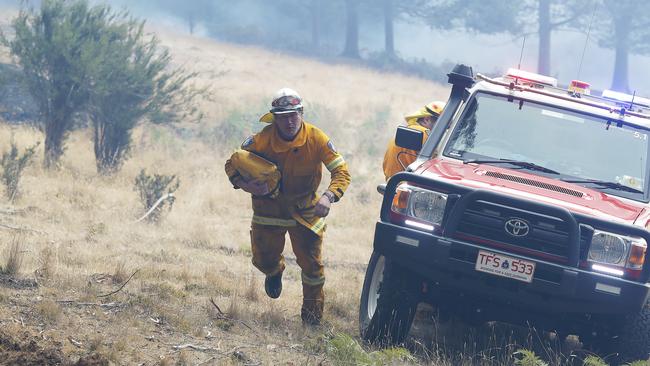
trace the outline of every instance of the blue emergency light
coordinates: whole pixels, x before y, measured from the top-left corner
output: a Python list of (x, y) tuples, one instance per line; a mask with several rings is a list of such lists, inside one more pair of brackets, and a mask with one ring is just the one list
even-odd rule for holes
[(615, 91), (611, 90), (604, 90), (601, 96), (606, 99), (611, 100), (624, 107), (629, 108), (632, 104), (645, 107), (650, 107), (650, 99), (628, 94)]

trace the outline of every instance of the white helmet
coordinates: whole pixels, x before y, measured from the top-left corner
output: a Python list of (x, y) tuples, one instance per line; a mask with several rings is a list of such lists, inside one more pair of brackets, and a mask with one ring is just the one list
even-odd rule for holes
[(302, 100), (298, 93), (294, 90), (289, 88), (282, 88), (276, 92), (272, 102), (272, 107), (270, 110), (271, 113), (276, 114), (284, 114), (296, 112), (303, 110)]

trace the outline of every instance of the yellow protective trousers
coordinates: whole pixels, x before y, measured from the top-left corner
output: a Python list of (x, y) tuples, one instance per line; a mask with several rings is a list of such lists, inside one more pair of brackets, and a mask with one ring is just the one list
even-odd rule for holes
[(317, 235), (312, 231), (293, 220), (281, 220), (277, 222), (266, 222), (262, 224), (259, 218), (254, 217), (251, 230), (252, 260), (253, 265), (268, 276), (277, 274), (285, 270), (285, 262), (282, 254), (284, 249), (286, 232), (288, 232), (294, 253), (297, 259), (297, 263), (302, 270), (303, 302), (301, 310), (302, 321), (313, 325), (319, 323), (322, 317), (324, 304), (324, 294), (323, 287), (325, 280), (321, 255), (322, 245), (322, 236)]

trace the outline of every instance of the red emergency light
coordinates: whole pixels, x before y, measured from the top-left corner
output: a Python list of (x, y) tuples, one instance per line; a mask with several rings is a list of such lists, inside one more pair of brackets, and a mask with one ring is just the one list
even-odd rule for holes
[(568, 88), (568, 90), (576, 94), (582, 94), (589, 95), (590, 93), (590, 83), (589, 83), (582, 81), (576, 80), (572, 80)]
[(524, 83), (525, 84), (541, 84), (550, 86), (557, 87), (557, 79), (551, 77), (522, 70), (513, 68), (509, 68), (506, 74), (507, 78), (515, 79)]

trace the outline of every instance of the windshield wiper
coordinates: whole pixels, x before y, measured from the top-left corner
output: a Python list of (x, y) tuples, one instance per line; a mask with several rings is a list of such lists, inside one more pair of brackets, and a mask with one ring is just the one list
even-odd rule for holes
[(615, 182), (604, 181), (592, 179), (560, 179), (563, 181), (569, 183), (589, 183), (598, 185), (607, 188), (635, 193), (644, 194), (644, 191), (631, 187)]
[(462, 161), (464, 164), (475, 163), (480, 164), (484, 163), (491, 164), (510, 164), (518, 166), (524, 168), (532, 170), (544, 172), (546, 173), (559, 175), (560, 173), (556, 171), (536, 164), (531, 162), (513, 160), (505, 159), (497, 159), (499, 160), (491, 159), (467, 159)]

